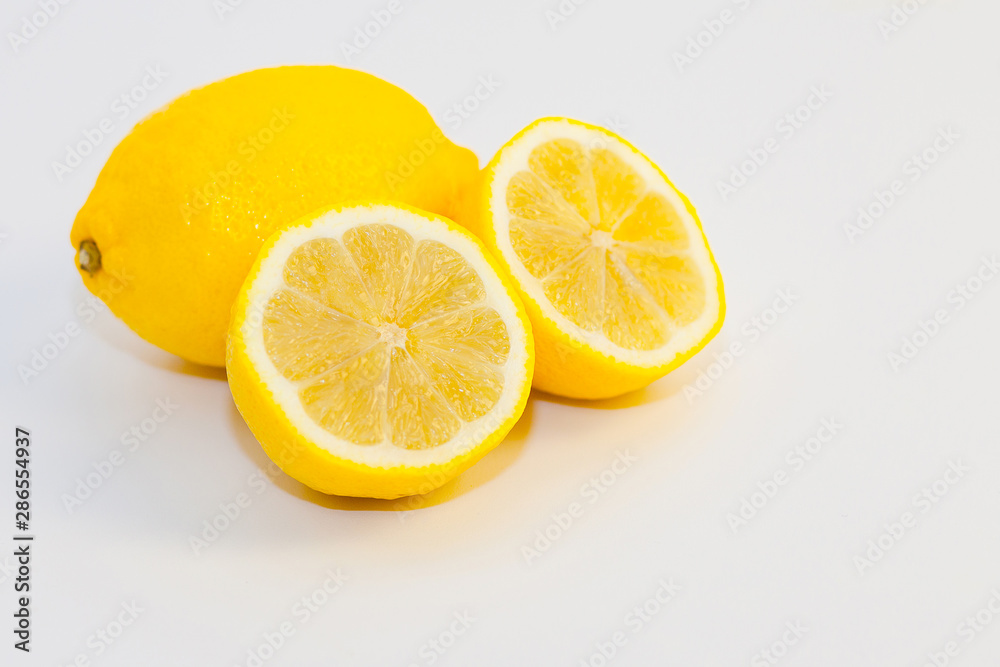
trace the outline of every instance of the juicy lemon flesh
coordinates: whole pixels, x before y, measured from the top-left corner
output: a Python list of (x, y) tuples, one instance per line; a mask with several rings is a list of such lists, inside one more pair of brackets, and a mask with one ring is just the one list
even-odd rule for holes
[(507, 186), (506, 203), (510, 215), (509, 234), (512, 247), (526, 270), (540, 282), (545, 295), (556, 311), (582, 330), (598, 333), (620, 348), (642, 351), (663, 347), (677, 330), (696, 321), (707, 305), (706, 284), (695, 261), (688, 256), (691, 240), (685, 224), (671, 203), (661, 194), (649, 188), (641, 175), (607, 147), (597, 146), (586, 148), (573, 139), (559, 138), (537, 145), (529, 155), (528, 168), (515, 173)]
[(319, 238), (304, 242), (289, 255), (283, 268), (283, 286), (272, 294), (263, 311), (263, 333), (266, 352), (282, 376), (295, 386), (300, 402), (311, 419), (332, 435), (360, 446), (387, 442), (404, 449), (429, 449), (450, 441), (464, 425), (485, 415), (497, 404), (504, 386), (504, 366), (510, 352), (508, 333), (499, 313), (486, 303), (486, 290), (478, 274), (460, 254), (435, 240), (415, 240), (408, 232), (389, 224), (367, 224), (348, 229), (341, 239)]

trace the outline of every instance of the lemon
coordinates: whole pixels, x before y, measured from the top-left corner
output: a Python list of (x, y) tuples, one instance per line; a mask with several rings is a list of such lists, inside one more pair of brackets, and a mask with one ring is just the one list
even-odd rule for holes
[(523, 412), (531, 384), (533, 348), (529, 322), (518, 297), (476, 237), (448, 220), (405, 206), (381, 202), (337, 207), (310, 215), (268, 239), (239, 292), (230, 329), (227, 368), (231, 390), (241, 414), (271, 459), (291, 476), (322, 493), (387, 499), (427, 492), (449, 481), (497, 445)]
[(648, 158), (622, 139), (606, 130), (568, 119), (550, 118), (533, 122), (503, 147), (481, 173), (481, 185), (469, 198), (465, 223), (482, 238), (517, 288), (532, 322), (537, 353), (534, 386), (556, 395), (586, 399), (607, 398), (641, 388), (675, 368), (702, 348), (719, 331), (725, 313), (722, 279), (692, 205)]
[(292, 66), (258, 70), (234, 76), (188, 93), (144, 120), (114, 149), (73, 226), (71, 238), (85, 285), (143, 338), (166, 350), (196, 363), (220, 366), (225, 364), (225, 336), (234, 299), (264, 240), (277, 228), (319, 208), (356, 198), (394, 199), (454, 218), (459, 194), (479, 170), (475, 154), (448, 141), (423, 106), (404, 91), (371, 75), (332, 66)]

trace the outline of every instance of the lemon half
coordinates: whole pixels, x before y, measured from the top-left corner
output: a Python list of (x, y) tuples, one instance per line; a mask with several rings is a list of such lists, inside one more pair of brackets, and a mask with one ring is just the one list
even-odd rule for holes
[(721, 277), (693, 207), (653, 162), (624, 140), (604, 129), (567, 119), (539, 119), (506, 143), (482, 172), (482, 186), (466, 208), (469, 224), (495, 255), (521, 294), (534, 329), (537, 358), (534, 386), (561, 396), (589, 399), (611, 397), (643, 387), (678, 366), (704, 346), (721, 328), (725, 306)]
[(266, 452), (288, 474), (322, 493), (387, 498), (428, 492), (456, 476), (500, 442), (524, 410), (531, 383), (533, 348), (529, 322), (517, 295), (475, 237), (448, 220), (403, 205), (376, 203), (332, 208), (310, 216), (275, 234), (265, 244), (238, 296), (231, 323), (227, 359), (230, 386), (238, 408)]

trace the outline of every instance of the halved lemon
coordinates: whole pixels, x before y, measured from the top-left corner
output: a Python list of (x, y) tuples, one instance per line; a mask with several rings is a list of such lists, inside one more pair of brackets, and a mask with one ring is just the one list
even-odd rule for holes
[(589, 399), (611, 397), (638, 389), (669, 372), (701, 349), (720, 329), (725, 312), (722, 279), (692, 205), (649, 159), (625, 141), (604, 129), (567, 119), (546, 118), (527, 126), (499, 151), (482, 173), (482, 187), (467, 207), (467, 225), (481, 237), (517, 287), (531, 320), (536, 342), (535, 387), (558, 395)]
[(291, 476), (317, 490), (338, 495), (389, 498), (427, 492), (458, 475), (499, 443), (523, 412), (530, 388), (533, 363), (531, 328), (518, 297), (477, 239), (447, 219), (399, 204), (373, 203), (340, 207), (318, 212), (273, 235), (264, 245), (238, 296), (230, 328), (226, 370), (237, 407), (270, 458)]

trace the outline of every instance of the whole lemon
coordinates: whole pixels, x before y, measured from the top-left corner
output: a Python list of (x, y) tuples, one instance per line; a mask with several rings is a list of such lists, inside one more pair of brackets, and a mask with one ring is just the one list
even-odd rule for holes
[(115, 148), (73, 225), (70, 238), (77, 251), (77, 265), (88, 289), (106, 301), (111, 310), (144, 339), (194, 363), (225, 366), (226, 334), (233, 302), (262, 244), (278, 228), (314, 210), (355, 199), (395, 200), (455, 219), (462, 191), (477, 177), (478, 161), (473, 153), (448, 141), (425, 108), (402, 89), (369, 74), (333, 66), (288, 66), (251, 71), (193, 90), (145, 119)]

